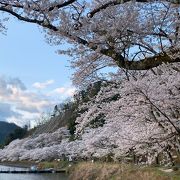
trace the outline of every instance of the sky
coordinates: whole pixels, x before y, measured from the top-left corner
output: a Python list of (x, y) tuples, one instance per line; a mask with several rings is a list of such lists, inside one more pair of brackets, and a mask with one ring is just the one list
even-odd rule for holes
[(6, 25), (8, 29), (6, 35), (0, 34), (0, 121), (14, 122), (18, 125), (23, 126), (30, 123), (33, 127), (42, 113), (48, 113), (52, 111), (55, 104), (59, 103), (73, 95), (75, 88), (71, 84), (70, 78), (73, 71), (68, 67), (69, 65), (68, 61), (70, 57), (59, 55), (55, 52), (60, 48), (65, 48), (63, 47), (51, 46), (45, 42), (44, 34), (43, 34), (38, 26), (21, 22), (13, 18), (12, 17)]

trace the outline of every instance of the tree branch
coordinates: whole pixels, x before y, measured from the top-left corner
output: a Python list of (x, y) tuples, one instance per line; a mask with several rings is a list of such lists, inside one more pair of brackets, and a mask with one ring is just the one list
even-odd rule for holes
[(75, 2), (76, 1), (78, 0), (68, 0), (63, 3), (61, 4), (58, 4), (49, 8), (48, 11), (51, 11), (55, 9), (55, 8), (59, 9), (63, 7), (67, 6)]
[(114, 59), (116, 63), (119, 67), (124, 68), (130, 70), (146, 70), (150, 69), (154, 67), (156, 67), (164, 63), (169, 63), (180, 62), (180, 58), (179, 57), (174, 59), (170, 58), (167, 54), (163, 53), (165, 54), (159, 54), (155, 56), (151, 57), (149, 57), (142, 59), (138, 61), (130, 61), (123, 59), (122, 60), (122, 56), (118, 54), (116, 54)]
[[(60, 4), (58, 3), (55, 4), (57, 5), (54, 5), (48, 8), (48, 10), (49, 12), (54, 10), (55, 9), (59, 9), (67, 6), (72, 4), (73, 3), (77, 1), (78, 0), (68, 0)], [(6, 2), (0, 2), (1, 5), (5, 6), (5, 7), (9, 5), (15, 8), (23, 9), (25, 7), (23, 5), (19, 4), (17, 4), (9, 3), (5, 1)], [(38, 8), (32, 8), (32, 10), (40, 12), (39, 11), (41, 10)], [(43, 10), (45, 10), (44, 8)], [(29, 5), (30, 7), (30, 4)]]
[(36, 19), (32, 19), (24, 17), (13, 11), (4, 7), (0, 7), (0, 11), (6, 12), (12, 15), (22, 21), (33, 23), (38, 24), (42, 26), (42, 24), (44, 21), (43, 20), (41, 21)]
[[(104, 4), (88, 13), (88, 17), (91, 18), (97, 13), (100, 12), (100, 11), (112, 6), (115, 6), (120, 4), (124, 4), (133, 0), (112, 0), (114, 1), (110, 1)], [(152, 1), (156, 2), (155, 1), (157, 2), (157, 0), (151, 0), (153, 1), (147, 0), (136, 0), (136, 2), (143, 3), (154, 2)], [(180, 0), (165, 0), (163, 1), (169, 2), (175, 4), (180, 4)]]

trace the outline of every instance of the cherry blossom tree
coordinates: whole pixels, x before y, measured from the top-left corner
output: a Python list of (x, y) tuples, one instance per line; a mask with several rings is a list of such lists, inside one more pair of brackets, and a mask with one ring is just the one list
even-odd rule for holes
[[(134, 1), (130, 0), (104, 0), (100, 1), (96, 0), (85, 1), (81, 0), (51, 0), (2, 0), (0, 3), (0, 11), (3, 13), (9, 14), (17, 18), (22, 21), (37, 24), (43, 28), (48, 42), (54, 44), (59, 45), (65, 42), (70, 44), (69, 48), (65, 50), (60, 50), (57, 52), (66, 54), (73, 56), (72, 67), (76, 69), (73, 80), (76, 84), (80, 84), (85, 81), (93, 81), (104, 77), (100, 72), (101, 69), (108, 67), (114, 67), (123, 68), (127, 70), (146, 70), (158, 66), (163, 63), (170, 63), (179, 62), (179, 23), (180, 19), (179, 10), (179, 6), (180, 2), (177, 0), (158, 0), (160, 1), (138, 0)], [(0, 29), (4, 28), (1, 22)]]
[(152, 164), (158, 156), (163, 154), (163, 160), (173, 163), (172, 152), (178, 152), (180, 147), (180, 125), (179, 120), (180, 116), (179, 107), (180, 107), (179, 100), (180, 99), (179, 92), (180, 77), (179, 70), (179, 64), (175, 64), (170, 66), (162, 65), (158, 68), (148, 72), (142, 76), (141, 73), (130, 79), (117, 82), (107, 86), (104, 86), (95, 98), (81, 106), (81, 109), (86, 109), (86, 111), (77, 118), (76, 135), (84, 139), (91, 139), (86, 143), (95, 148), (92, 156), (102, 156), (101, 151), (114, 154), (114, 157), (117, 158), (129, 155), (133, 153), (145, 160), (147, 162)]
[(38, 161), (45, 160), (49, 160), (61, 157), (62, 154), (65, 153), (65, 150), (62, 150), (67, 143), (63, 143), (65, 142), (69, 142), (67, 140), (69, 136), (69, 131), (64, 127), (63, 127), (52, 133), (45, 133), (38, 135), (35, 137), (28, 137), (21, 140), (16, 140), (12, 142), (2, 150), (0, 150), (0, 161), (5, 161), (30, 160), (40, 160)]

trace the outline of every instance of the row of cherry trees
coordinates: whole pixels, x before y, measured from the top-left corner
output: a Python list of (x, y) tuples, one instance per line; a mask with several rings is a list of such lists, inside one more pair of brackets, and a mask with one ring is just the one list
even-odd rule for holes
[(22, 140), (16, 140), (2, 150), (0, 150), (0, 160), (48, 160), (67, 157), (71, 156), (75, 159), (83, 158), (87, 159), (104, 157), (109, 156), (115, 160), (121, 160), (126, 157), (138, 157), (136, 162), (147, 163), (151, 164), (159, 157), (160, 163), (173, 163), (173, 156), (180, 151), (180, 113), (179, 109), (180, 105), (180, 63), (166, 65), (164, 64), (145, 73), (141, 72), (134, 74), (127, 79), (122, 79), (103, 84), (97, 95), (91, 98), (79, 106), (79, 116), (76, 120), (76, 130), (75, 134), (76, 138), (74, 141), (69, 141), (70, 134), (66, 128), (62, 128), (53, 133), (46, 134), (42, 134), (34, 138), (30, 137)]
[(180, 147), (180, 114), (179, 110), (180, 104), (179, 102), (180, 98), (180, 83), (179, 64), (175, 64), (172, 66), (163, 65), (156, 69), (149, 71), (144, 74), (139, 73), (128, 80), (123, 80), (115, 82), (110, 85), (103, 87), (96, 97), (89, 102), (82, 105), (81, 109), (86, 109), (85, 113), (81, 114), (77, 119), (76, 135), (79, 137), (86, 135), (92, 134), (93, 140), (92, 140), (95, 147), (107, 150), (117, 156), (124, 156), (133, 153), (142, 157), (146, 157), (146, 161), (153, 162), (158, 155), (163, 154), (168, 157), (171, 162), (173, 161), (172, 156), (172, 152), (174, 151), (178, 152)]

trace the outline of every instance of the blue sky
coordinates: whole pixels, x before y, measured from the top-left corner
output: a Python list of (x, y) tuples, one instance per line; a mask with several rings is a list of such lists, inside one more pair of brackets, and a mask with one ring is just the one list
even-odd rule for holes
[(20, 22), (12, 17), (7, 24), (7, 35), (0, 34), (0, 120), (12, 122), (22, 125), (29, 121), (34, 121), (42, 112), (49, 111), (54, 107), (52, 106), (73, 94), (74, 90), (71, 84), (70, 78), (72, 71), (69, 67), (68, 61), (69, 57), (56, 54), (55, 51), (61, 47), (51, 46), (45, 42), (44, 34), (41, 31), (36, 25)]

